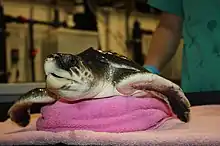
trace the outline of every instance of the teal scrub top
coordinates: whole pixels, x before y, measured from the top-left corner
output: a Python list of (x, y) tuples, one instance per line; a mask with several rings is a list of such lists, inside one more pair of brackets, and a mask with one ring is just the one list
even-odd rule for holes
[(181, 86), (184, 92), (189, 92), (212, 91), (220, 91), (220, 0), (148, 0), (148, 4), (163, 11), (171, 13), (182, 17), (184, 21), (183, 26), (183, 31), (184, 45), (182, 59), (182, 73)]

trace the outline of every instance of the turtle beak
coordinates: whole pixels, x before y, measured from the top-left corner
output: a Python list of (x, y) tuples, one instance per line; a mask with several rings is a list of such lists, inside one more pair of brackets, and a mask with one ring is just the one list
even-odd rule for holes
[(54, 68), (56, 68), (55, 64), (56, 66), (56, 56), (57, 58), (56, 54), (52, 54), (48, 56), (45, 60), (44, 65), (44, 69), (46, 77), (48, 76), (46, 75), (48, 75), (52, 72)]

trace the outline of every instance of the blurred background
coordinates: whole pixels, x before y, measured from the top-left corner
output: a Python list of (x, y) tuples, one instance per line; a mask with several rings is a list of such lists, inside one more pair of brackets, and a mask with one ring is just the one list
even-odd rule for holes
[[(63, 52), (76, 54), (90, 47), (98, 49), (113, 51), (130, 58), (141, 65), (143, 65), (143, 59), (147, 54), (150, 41), (158, 22), (160, 11), (149, 6), (146, 0), (0, 0), (0, 103), (4, 103), (0, 107), (9, 106), (5, 103), (12, 102), (29, 90), (38, 87), (44, 87), (44, 81), (45, 77), (43, 69), (43, 63), (46, 56), (55, 52)], [(174, 81), (179, 82), (181, 73), (181, 49), (182, 41), (176, 54), (162, 72), (162, 75)]]
[[(0, 34), (1, 38), (0, 55), (0, 79), (1, 83), (44, 82), (43, 62), (46, 56), (51, 53), (58, 52), (69, 52), (75, 54), (80, 52), (89, 47), (99, 48), (103, 50), (110, 50), (126, 56), (132, 59), (143, 66), (143, 59), (144, 55), (147, 55), (149, 43), (158, 22), (159, 11), (148, 6), (146, 0), (71, 0), (1, 0), (1, 15)], [(179, 49), (176, 55), (173, 59), (162, 72), (163, 75), (174, 80), (180, 79), (181, 63), (181, 49)]]

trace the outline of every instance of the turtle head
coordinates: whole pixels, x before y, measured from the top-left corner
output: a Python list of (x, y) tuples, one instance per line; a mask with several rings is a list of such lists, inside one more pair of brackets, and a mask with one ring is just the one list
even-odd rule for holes
[(98, 85), (97, 84), (101, 85), (101, 80), (103, 75), (102, 71), (97, 68), (101, 68), (105, 67), (105, 64), (100, 64), (96, 63), (93, 59), (93, 56), (88, 56), (87, 60), (83, 57), (79, 55), (68, 54), (62, 53), (56, 53), (50, 55), (45, 59), (44, 68), (46, 76), (46, 83), (47, 89), (70, 101), (73, 100), (83, 99), (87, 97), (95, 96), (96, 92), (95, 93), (95, 89)]
[[(47, 57), (44, 65), (46, 76), (47, 89), (55, 92), (62, 97), (71, 100), (75, 100), (89, 98), (95, 98), (93, 97), (99, 98), (97, 95), (102, 92), (106, 85), (113, 85), (116, 81), (125, 76), (125, 73), (129, 73), (142, 70), (144, 69), (130, 61), (126, 58), (115, 53), (109, 52), (104, 52), (100, 50), (96, 50), (92, 48), (89, 48), (84, 51), (80, 53), (75, 55), (71, 54), (59, 53), (52, 54)], [(111, 96), (112, 92), (108, 95)], [(107, 95), (106, 93), (103, 95)]]

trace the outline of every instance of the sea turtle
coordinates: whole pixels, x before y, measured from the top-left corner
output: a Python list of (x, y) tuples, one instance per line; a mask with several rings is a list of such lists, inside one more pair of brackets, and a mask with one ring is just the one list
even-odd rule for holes
[(76, 101), (90, 99), (109, 98), (115, 96), (129, 96), (142, 97), (149, 94), (154, 95), (155, 98), (160, 98), (168, 104), (179, 119), (185, 122), (189, 122), (190, 108), (190, 104), (181, 88), (172, 82), (158, 75), (149, 72), (141, 66), (125, 57), (111, 52), (98, 50), (91, 48), (89, 48), (84, 51), (76, 55), (61, 53), (50, 54), (45, 60), (44, 67), (46, 78), (46, 88), (37, 88), (30, 91), (25, 94), (18, 99), (9, 110), (8, 113), (12, 121), (21, 126), (25, 126), (28, 125), (30, 117), (29, 113), (29, 109), (33, 103), (53, 103), (62, 98), (69, 101)]

